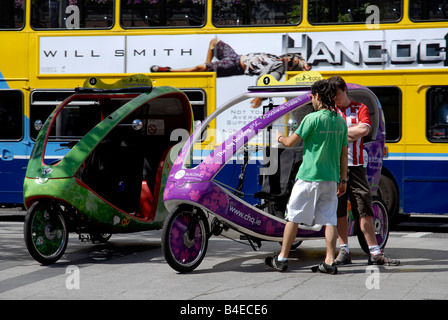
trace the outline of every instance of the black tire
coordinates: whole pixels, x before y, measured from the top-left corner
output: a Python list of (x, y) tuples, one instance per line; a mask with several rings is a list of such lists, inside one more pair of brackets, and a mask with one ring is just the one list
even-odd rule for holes
[(295, 241), (297, 242), (293, 242), (292, 246), (291, 244), (291, 249), (295, 249), (294, 250), (298, 248), (302, 243), (304, 241)]
[(168, 264), (175, 270), (182, 273), (190, 272), (197, 268), (202, 261), (206, 253), (208, 244), (209, 233), (209, 224), (203, 212), (192, 207), (180, 207), (169, 215), (166, 220), (162, 232), (162, 250)]
[(56, 201), (37, 201), (31, 206), (26, 215), (24, 223), (24, 236), (26, 246), (31, 256), (37, 261), (45, 265), (52, 264), (59, 260), (64, 253), (67, 246), (69, 232), (61, 208)]
[[(378, 244), (382, 250), (385, 247), (389, 236), (389, 230), (390, 222), (386, 205), (380, 198), (374, 196), (373, 200), (374, 222), (375, 233)], [(367, 254), (369, 254), (369, 249), (363, 233), (361, 230), (358, 219), (355, 224), (357, 237), (360, 245), (363, 251)]]
[(94, 233), (90, 233), (90, 238), (92, 243), (107, 243), (110, 238), (111, 238), (112, 234), (113, 233), (106, 233), (92, 232)]
[(392, 224), (396, 220), (398, 216), (399, 198), (398, 191), (392, 179), (386, 175), (382, 174), (379, 183), (379, 195), (386, 205), (388, 212), (389, 216), (389, 220)]
[[(291, 250), (295, 250), (296, 249), (301, 245), (303, 241), (302, 240), (298, 240), (300, 241), (293, 242), (291, 246)], [(283, 243), (282, 241), (278, 243), (280, 243), (281, 246)]]

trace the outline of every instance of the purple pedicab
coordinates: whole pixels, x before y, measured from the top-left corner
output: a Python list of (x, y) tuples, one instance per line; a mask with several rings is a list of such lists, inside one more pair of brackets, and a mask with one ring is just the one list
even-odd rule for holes
[[(304, 116), (312, 110), (309, 86), (321, 76), (313, 71), (297, 75), (285, 83), (279, 83), (269, 76), (265, 76), (256, 87), (250, 87), (247, 92), (236, 97), (212, 113), (195, 131), (183, 147), (170, 172), (164, 192), (164, 205), (170, 213), (165, 222), (162, 234), (162, 247), (166, 261), (177, 272), (189, 272), (197, 268), (205, 256), (210, 236), (220, 234), (223, 230), (232, 229), (244, 235), (255, 250), (261, 245), (261, 241), (272, 241), (281, 242), (285, 225), (284, 212), (297, 171), (302, 159), (302, 146), (287, 148), (275, 142), (275, 131), (279, 130), (284, 134), (290, 134), (296, 130)], [(350, 98), (368, 106), (372, 124), (371, 133), (364, 140), (364, 154), (369, 180), (373, 194), (377, 194), (383, 158), (385, 127), (382, 109), (377, 97), (367, 88), (354, 84), (348, 84)], [(268, 104), (261, 114), (219, 141), (219, 131), (213, 141), (204, 147), (204, 134), (213, 120), (223, 121), (229, 115), (242, 113), (254, 97), (262, 97)], [(386, 207), (380, 197), (375, 196), (373, 204), (376, 237), (381, 248), (386, 245), (389, 232), (389, 221)], [(325, 228), (321, 225), (306, 226), (300, 224), (294, 248), (304, 240), (324, 237)], [(357, 235), (362, 249), (367, 253), (368, 247), (357, 221), (353, 220), (349, 204), (347, 216), (350, 224), (350, 235)]]

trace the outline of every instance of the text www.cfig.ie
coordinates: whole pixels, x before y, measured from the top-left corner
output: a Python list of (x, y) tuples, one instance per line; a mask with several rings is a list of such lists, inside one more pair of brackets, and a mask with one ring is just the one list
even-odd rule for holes
[(230, 212), (231, 212), (235, 215), (243, 219), (244, 220), (248, 221), (253, 225), (259, 225), (261, 224), (261, 220), (255, 217), (253, 217), (248, 213), (244, 213), (237, 209), (231, 206), (230, 207)]

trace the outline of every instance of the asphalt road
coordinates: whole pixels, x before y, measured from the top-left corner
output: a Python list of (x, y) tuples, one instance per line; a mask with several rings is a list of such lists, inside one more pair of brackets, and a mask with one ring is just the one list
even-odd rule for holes
[[(206, 256), (200, 266), (191, 273), (178, 274), (165, 262), (160, 243), (161, 230), (113, 236), (107, 244), (80, 243), (76, 234), (71, 234), (65, 255), (54, 265), (42, 266), (29, 255), (23, 240), (23, 212), (18, 211), (8, 217), (2, 209), (0, 217), (0, 300), (80, 300), (145, 300), (149, 301), (166, 300), (177, 301), (169, 312), (180, 315), (184, 312), (211, 312), (210, 309), (193, 309), (211, 302), (228, 301), (241, 303), (255, 312), (257, 301), (288, 300), (371, 300), (448, 300), (448, 236), (444, 220), (440, 222), (433, 220), (422, 229), (412, 227), (409, 221), (391, 231), (386, 251), (390, 256), (401, 260), (401, 265), (397, 267), (388, 266), (372, 267), (367, 266), (367, 258), (358, 245), (356, 237), (350, 238), (353, 264), (339, 267), (340, 274), (332, 275), (311, 272), (310, 268), (322, 261), (325, 254), (325, 244), (323, 239), (305, 241), (297, 250), (291, 252), (288, 272), (282, 273), (268, 269), (264, 263), (265, 258), (280, 249), (279, 243), (263, 242), (260, 251), (253, 251), (251, 247), (220, 236), (211, 238)], [(221, 302), (214, 310), (214, 315), (227, 316), (225, 307)], [(266, 303), (264, 311), (257, 310), (272, 315), (273, 307)], [(240, 315), (242, 310), (234, 309)]]

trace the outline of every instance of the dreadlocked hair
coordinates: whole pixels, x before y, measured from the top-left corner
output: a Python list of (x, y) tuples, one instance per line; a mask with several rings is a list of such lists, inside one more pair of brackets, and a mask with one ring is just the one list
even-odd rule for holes
[(336, 111), (335, 103), (333, 99), (336, 95), (337, 90), (335, 85), (327, 80), (320, 80), (316, 82), (311, 86), (311, 92), (314, 96), (317, 92), (319, 95), (320, 100), (322, 103), (322, 107), (326, 109), (328, 109), (332, 111)]

